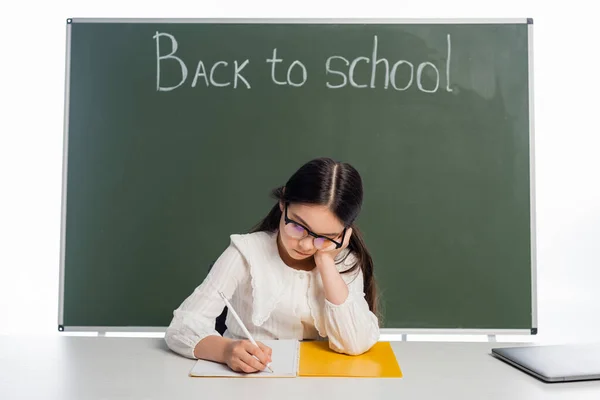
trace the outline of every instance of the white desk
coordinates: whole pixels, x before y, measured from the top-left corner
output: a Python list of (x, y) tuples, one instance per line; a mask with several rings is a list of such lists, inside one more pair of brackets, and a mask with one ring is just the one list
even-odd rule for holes
[(399, 342), (392, 344), (404, 374), (403, 379), (298, 378), (264, 379), (190, 378), (188, 373), (194, 362), (170, 352), (162, 339), (87, 337), (32, 337), (0, 336), (0, 399), (88, 400), (111, 399), (123, 400), (240, 399), (284, 400), (291, 399), (311, 400), (324, 399), (332, 400), (411, 399), (541, 400), (566, 399), (571, 400), (600, 399), (600, 381), (552, 384), (546, 384), (490, 356), (491, 347), (509, 345), (498, 343), (467, 343)]

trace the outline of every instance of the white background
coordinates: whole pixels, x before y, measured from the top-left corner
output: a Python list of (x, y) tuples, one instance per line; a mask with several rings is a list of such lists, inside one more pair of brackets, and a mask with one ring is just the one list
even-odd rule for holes
[(600, 131), (598, 127), (600, 84), (600, 38), (597, 15), (588, 4), (592, 1), (511, 1), (493, 2), (457, 0), (398, 1), (394, 0), (342, 1), (181, 1), (177, 0), (132, 2), (108, 0), (92, 2), (76, 0), (3, 2), (0, 50), (0, 116), (0, 334), (57, 334), (59, 254), (63, 129), (63, 111), (66, 17), (384, 17), (388, 18), (475, 17), (534, 17), (535, 103), (538, 291), (539, 299), (539, 336), (520, 339), (546, 343), (600, 340), (600, 239)]

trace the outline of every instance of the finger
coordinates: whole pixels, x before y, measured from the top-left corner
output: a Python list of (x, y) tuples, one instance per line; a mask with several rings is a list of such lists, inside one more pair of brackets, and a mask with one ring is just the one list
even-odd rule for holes
[(336, 249), (336, 245), (332, 243), (329, 243), (328, 245), (321, 249), (319, 249), (319, 251), (326, 252), (332, 251)]
[(254, 357), (249, 353), (244, 353), (240, 358), (240, 360), (246, 364), (254, 369), (259, 371), (263, 371), (266, 367), (266, 365), (262, 363)]
[(260, 348), (267, 357), (269, 362), (272, 361), (272, 349), (269, 347), (260, 342), (257, 342)]
[(254, 345), (250, 342), (247, 342), (247, 344), (245, 344), (245, 348), (248, 353), (253, 355), (257, 357), (264, 366), (268, 363), (268, 358), (261, 348)]
[(346, 236), (344, 242), (344, 247), (347, 247), (349, 245), (350, 239), (352, 235), (353, 231), (352, 228), (349, 228), (346, 233)]
[(241, 360), (238, 360), (235, 367), (237, 372), (252, 373), (257, 372), (259, 371), (255, 368), (254, 368)]

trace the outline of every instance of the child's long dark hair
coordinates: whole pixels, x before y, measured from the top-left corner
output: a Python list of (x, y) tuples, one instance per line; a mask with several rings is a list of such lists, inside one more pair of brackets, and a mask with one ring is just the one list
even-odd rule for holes
[(328, 158), (319, 158), (308, 162), (295, 172), (284, 186), (273, 190), (272, 195), (278, 201), (263, 220), (253, 228), (251, 232), (264, 231), (277, 233), (282, 215), (279, 202), (299, 203), (325, 205), (343, 222), (344, 226), (352, 227), (352, 234), (348, 247), (359, 260), (356, 264), (342, 273), (349, 273), (360, 267), (363, 273), (365, 297), (370, 309), (374, 314), (378, 316), (377, 291), (373, 269), (373, 262), (365, 244), (361, 233), (354, 223), (361, 209), (363, 197), (363, 191), (362, 180), (358, 172), (350, 164), (337, 162)]

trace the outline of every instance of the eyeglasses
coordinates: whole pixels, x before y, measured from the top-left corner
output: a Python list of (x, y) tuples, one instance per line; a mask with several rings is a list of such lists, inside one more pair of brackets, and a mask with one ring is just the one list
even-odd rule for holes
[(341, 243), (327, 237), (316, 234), (311, 231), (303, 225), (289, 218), (287, 213), (288, 203), (286, 203), (284, 216), (285, 226), (284, 228), (286, 233), (293, 238), (298, 239), (302, 239), (310, 235), (313, 237), (313, 243), (314, 247), (320, 250), (328, 248), (332, 245), (334, 245), (335, 249), (339, 249), (343, 244), (347, 228), (344, 228)]

